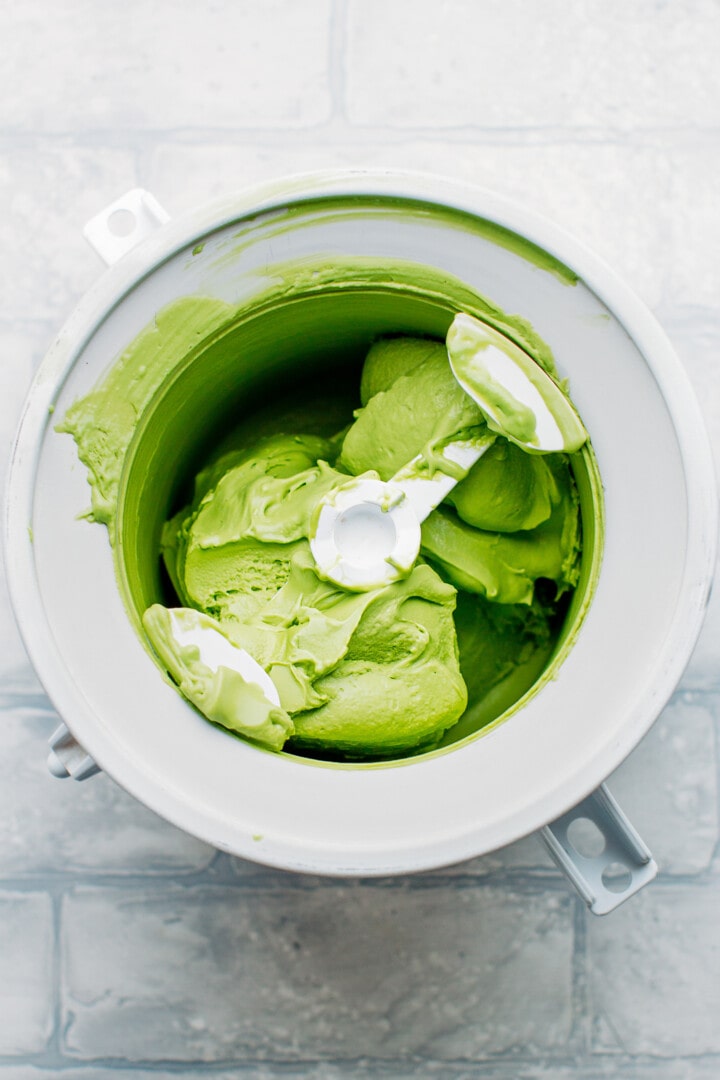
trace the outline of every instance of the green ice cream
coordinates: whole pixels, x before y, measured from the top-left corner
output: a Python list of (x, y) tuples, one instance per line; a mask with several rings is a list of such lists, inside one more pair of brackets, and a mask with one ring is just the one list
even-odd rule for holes
[[(185, 696), (210, 720), (246, 738), (274, 749), (281, 749), (293, 730), (293, 724), (285, 710), (269, 700), (263, 689), (244, 678), (239, 671), (225, 665), (213, 668), (204, 663), (196, 645), (178, 643), (170, 611), (158, 603), (145, 611), (143, 622), (157, 654)], [(220, 632), (218, 624), (206, 615), (194, 609), (175, 609), (174, 614), (185, 628), (207, 628)], [(230, 642), (229, 634), (224, 635)]]
[[(252, 726), (231, 720), (238, 707), (237, 680), (228, 678), (227, 692), (209, 672), (198, 694), (196, 668), (189, 671), (186, 650), (172, 650), (160, 606), (148, 609), (144, 627), (180, 687), (210, 718), (251, 739), (276, 747), (279, 730), (291, 748), (353, 758), (377, 759), (434, 746), (461, 717), (468, 701), (454, 619), (457, 589), (465, 591), (459, 628), (473, 662), (471, 681), (487, 693), (511, 668), (548, 644), (554, 605), (576, 582), (580, 543), (578, 505), (565, 455), (531, 456), (500, 438), (450, 495), (453, 503), (432, 513), (423, 526), (422, 557), (405, 579), (364, 592), (349, 592), (320, 578), (307, 542), (318, 501), (358, 474), (388, 479), (417, 454), (440, 467), (442, 446), (460, 434), (484, 432), (484, 416), (455, 381), (443, 343), (398, 337), (373, 345), (363, 367), (360, 399), (366, 401), (347, 430), (335, 439), (297, 433), (261, 437), (221, 457), (197, 476), (192, 503), (166, 522), (161, 546), (169, 576), (182, 603), (209, 615), (235, 645), (247, 651), (270, 676), (279, 694), (282, 723), (269, 706)], [(536, 595), (536, 583), (543, 579), (543, 598)]]
[[(194, 502), (167, 523), (163, 536), (163, 555), (181, 602), (211, 615), (232, 642), (248, 651), (266, 670), (277, 687), (294, 747), (329, 749), (347, 756), (381, 757), (433, 743), (463, 713), (468, 697), (459, 671), (453, 620), (456, 592), (428, 565), (417, 565), (404, 581), (366, 592), (350, 593), (319, 578), (307, 541), (312, 512), (320, 495), (348, 479), (322, 459), (338, 453), (332, 442), (312, 436), (276, 436), (226, 456), (198, 477)], [(184, 650), (177, 650), (173, 661), (160, 610), (153, 606), (145, 616), (144, 626), (166, 663), (182, 687), (185, 680)], [(245, 736), (273, 745), (262, 728)], [(212, 720), (222, 712), (215, 707)]]
[(345, 437), (340, 461), (343, 468), (355, 475), (374, 469), (383, 480), (388, 480), (421, 452), (431, 461), (437, 460), (439, 448), (452, 437), (485, 428), (482, 413), (452, 376), (444, 344), (411, 339), (387, 341), (371, 349), (365, 364), (361, 387), (367, 395), (374, 390)]
[[(381, 337), (368, 351), (362, 370), (358, 412), (335, 407), (269, 409), (234, 426), (230, 440), (195, 469), (194, 488), (175, 502), (153, 542), (170, 579), (164, 595), (137, 559), (148, 580), (132, 585), (136, 596), (147, 595), (142, 625), (153, 650), (184, 694), (213, 722), (262, 746), (337, 760), (382, 760), (436, 747), (472, 713), (488, 721), (526, 690), (547, 662), (577, 579), (581, 543), (577, 493), (567, 454), (530, 455), (501, 436), (423, 525), (421, 555), (405, 579), (365, 592), (349, 592), (320, 579), (307, 540), (318, 500), (353, 477), (368, 474), (387, 479), (420, 453), (427, 470), (448, 468), (442, 446), (458, 436), (488, 435), (484, 415), (454, 379), (442, 340), (402, 335)], [(129, 515), (142, 505), (156, 470), (173, 467), (153, 454), (151, 402), (167, 394), (163, 425), (173, 424), (172, 395), (181, 391), (181, 381), (162, 383), (169, 371), (191, 371), (187, 340), (202, 341), (233, 325), (234, 310), (220, 302), (191, 297), (164, 311), (114, 365), (104, 383), (68, 411), (62, 429), (72, 433), (91, 476), (94, 518), (107, 524), (116, 545)], [(166, 608), (179, 606), (197, 612), (263, 666), (277, 688), (279, 706), (228, 669), (209, 670), (191, 649), (178, 647), (170, 630)], [(117, 498), (128, 452), (141, 417), (149, 464), (132, 500)], [(502, 686), (520, 668), (533, 673), (509, 700)], [(494, 308), (491, 320), (524, 341), (525, 323), (515, 327)], [(535, 338), (528, 350), (544, 367), (553, 364), (545, 346)], [(134, 556), (126, 541), (119, 563)], [(201, 401), (206, 385), (198, 379), (195, 387)]]

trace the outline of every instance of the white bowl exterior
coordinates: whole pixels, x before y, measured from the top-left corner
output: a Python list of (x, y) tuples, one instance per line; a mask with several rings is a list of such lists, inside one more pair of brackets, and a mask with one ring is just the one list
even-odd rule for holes
[[(710, 451), (694, 397), (669, 343), (651, 315), (602, 263), (554, 226), (488, 193), (417, 175), (350, 173), (282, 181), (167, 225), (107, 273), (79, 306), (47, 356), (30, 394), (15, 448), (9, 486), (7, 525), (8, 565), (13, 604), (31, 657), (55, 705), (78, 740), (109, 774), (157, 813), (221, 848), (274, 865), (322, 873), (380, 874), (429, 868), (493, 850), (557, 817), (605, 779), (646, 733), (679, 679), (698, 634), (714, 565), (717, 519)], [(596, 594), (577, 641), (557, 674), (525, 706), (495, 730), (442, 754), (384, 767), (337, 768), (258, 751), (210, 726), (162, 678), (131, 626), (117, 589), (106, 530), (75, 519), (90, 501), (86, 477), (71, 440), (53, 431), (53, 420), (93, 385), (113, 357), (173, 298), (201, 291), (232, 300), (259, 284), (252, 272), (268, 262), (262, 242), (243, 251), (245, 276), (223, 270), (223, 260), (243, 215), (327, 194), (366, 194), (421, 199), (466, 211), (511, 229), (569, 265), (582, 280), (572, 287), (502, 246), (429, 218), (359, 223), (322, 220), (273, 239), (274, 262), (320, 253), (390, 255), (447, 269), (507, 310), (523, 314), (549, 343), (592, 437), (607, 495), (605, 556)], [(189, 254), (199, 238), (206, 243), (200, 259)]]

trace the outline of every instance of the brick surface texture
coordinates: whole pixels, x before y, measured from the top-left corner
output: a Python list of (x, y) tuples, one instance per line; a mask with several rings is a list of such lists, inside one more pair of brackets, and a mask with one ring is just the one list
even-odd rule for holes
[[(3, 773), (0, 808), (0, 1080), (282, 1080), (717, 1080), (720, 1071), (720, 889), (718, 737), (720, 733), (720, 597), (714, 597), (690, 665), (655, 726), (608, 782), (658, 861), (658, 880), (604, 920), (592, 917), (534, 836), (469, 862), (409, 878), (338, 881), (274, 871), (216, 851), (158, 818), (103, 774), (84, 784), (57, 782), (46, 771), (47, 738), (60, 720), (27, 660), (0, 573), (0, 697)], [(148, 187), (173, 216), (245, 186), (318, 169), (384, 167), (440, 173), (496, 191), (553, 219), (608, 262), (655, 313), (689, 373), (720, 469), (720, 209), (716, 184), (720, 169), (720, 9), (714, 0), (654, 2), (443, 0), (210, 0), (202, 5), (29, 1), (0, 9), (0, 468), (2, 498), (14, 431), (34, 372), (66, 318), (103, 269), (81, 235), (84, 222), (131, 186)]]

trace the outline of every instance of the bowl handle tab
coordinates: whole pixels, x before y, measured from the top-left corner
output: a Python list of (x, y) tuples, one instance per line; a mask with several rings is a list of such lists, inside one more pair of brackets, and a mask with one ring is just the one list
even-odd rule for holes
[(652, 880), (657, 875), (657, 865), (651, 853), (604, 784), (573, 808), (543, 828), (539, 834), (550, 854), (575, 887), (592, 912), (597, 915), (608, 914)]
[(100, 772), (100, 768), (93, 759), (76, 740), (64, 723), (61, 723), (49, 740), (50, 749), (47, 761), (48, 768), (52, 775), (60, 779), (71, 777), (76, 780), (85, 780)]
[(150, 192), (140, 188), (129, 191), (88, 221), (83, 230), (83, 234), (92, 247), (108, 266), (112, 265), (170, 219), (169, 215)]

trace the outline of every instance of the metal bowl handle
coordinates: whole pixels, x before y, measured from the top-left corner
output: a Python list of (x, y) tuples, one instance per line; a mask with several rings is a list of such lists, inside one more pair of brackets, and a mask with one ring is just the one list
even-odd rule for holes
[[(604, 784), (570, 810), (543, 828), (539, 834), (550, 854), (575, 887), (591, 911), (597, 915), (608, 914), (656, 877), (658, 867), (651, 853)], [(573, 841), (573, 823), (588, 822), (602, 835), (601, 850), (595, 851)]]
[(170, 216), (150, 192), (140, 188), (129, 190), (84, 225), (83, 234), (92, 247), (108, 266), (112, 265), (158, 228), (170, 220)]

